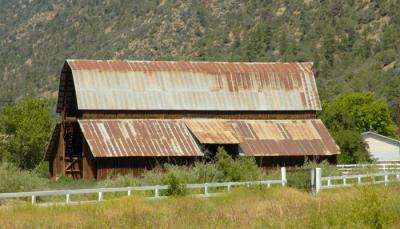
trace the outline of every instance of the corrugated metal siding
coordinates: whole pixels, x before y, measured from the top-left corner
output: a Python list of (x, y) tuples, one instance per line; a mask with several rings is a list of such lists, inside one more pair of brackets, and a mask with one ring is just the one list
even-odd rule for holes
[(152, 61), (105, 61), (83, 60), (66, 60), (72, 71), (77, 98), (78, 108), (82, 110), (214, 110), (218, 111), (229, 110), (254, 110), (273, 111), (278, 110), (285, 111), (320, 110), (321, 108), (311, 63), (240, 63), (218, 62), (174, 62)]
[(152, 156), (156, 157), (163, 156), (201, 156), (203, 155), (186, 127), (184, 123), (172, 120), (132, 120), (125, 119), (121, 120), (79, 120), (80, 127), (94, 157), (119, 157), (140, 156), (145, 157)]
[(211, 120), (186, 120), (184, 121), (201, 143), (208, 144), (226, 144), (233, 143), (237, 140), (239, 140), (241, 148), (247, 156), (290, 156), (313, 155), (331, 155), (340, 154), (339, 149), (330, 135), (326, 128), (320, 120), (275, 120), (271, 121), (253, 120), (223, 120), (219, 119)]

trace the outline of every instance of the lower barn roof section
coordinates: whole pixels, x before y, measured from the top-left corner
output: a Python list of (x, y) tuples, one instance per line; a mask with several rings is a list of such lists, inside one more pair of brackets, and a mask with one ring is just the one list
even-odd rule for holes
[(172, 156), (203, 156), (200, 149), (183, 122), (176, 120), (142, 120), (122, 119), (120, 120), (78, 120), (82, 131), (94, 157), (130, 157), (134, 156), (149, 157)]
[(330, 135), (323, 123), (319, 119), (305, 120), (270, 120), (266, 121), (260, 120), (232, 120), (210, 119), (197, 119), (193, 120), (185, 120), (186, 125), (201, 143), (206, 144), (232, 144), (239, 140), (239, 145), (245, 155), (252, 156), (291, 156), (314, 155), (335, 155), (340, 153), (339, 148)]

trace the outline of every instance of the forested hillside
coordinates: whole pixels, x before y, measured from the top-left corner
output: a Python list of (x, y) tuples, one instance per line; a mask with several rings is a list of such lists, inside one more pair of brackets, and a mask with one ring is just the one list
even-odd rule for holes
[(152, 0), (140, 1), (117, 1), (83, 0), (79, 1), (43, 0), (0, 0), (0, 97), (2, 103), (24, 95), (35, 95), (54, 96), (57, 89), (58, 75), (65, 58), (115, 59), (184, 60), (255, 61), (313, 61), (321, 98), (330, 99), (344, 91), (373, 91), (378, 97), (386, 99), (395, 113), (400, 103), (400, 0), (381, 0), (377, 1), (363, 0), (282, 0), (278, 1), (256, 0), (245, 1), (229, 0), (187, 1)]

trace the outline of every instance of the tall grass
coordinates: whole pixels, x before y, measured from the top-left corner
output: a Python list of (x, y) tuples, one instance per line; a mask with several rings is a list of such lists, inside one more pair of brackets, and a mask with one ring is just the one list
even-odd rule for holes
[[(166, 178), (172, 174), (182, 183), (197, 183), (233, 181), (265, 180), (270, 179), (280, 179), (281, 176), (279, 167), (269, 169), (265, 170), (258, 168), (254, 159), (246, 157), (240, 157), (234, 161), (225, 151), (221, 150), (217, 155), (217, 160), (210, 163), (197, 162), (191, 166), (181, 166), (165, 164), (163, 168), (158, 168), (144, 172), (141, 177), (125, 176), (116, 176), (109, 179), (97, 181), (95, 180), (76, 180), (66, 177), (61, 177), (57, 180), (51, 180), (44, 178), (42, 170), (26, 171), (21, 170), (11, 164), (4, 163), (0, 165), (0, 192), (12, 192), (42, 190), (67, 189), (92, 188), (109, 187), (119, 187), (153, 185), (166, 184)], [(340, 172), (335, 167), (325, 162), (318, 164), (308, 161), (302, 167), (295, 169), (288, 169), (288, 181), (290, 186), (301, 188), (305, 190), (310, 190), (310, 169), (314, 167), (321, 167), (324, 175), (336, 175)]]
[(7, 228), (128, 228), (397, 228), (400, 223), (400, 186), (396, 185), (387, 186), (361, 187), (325, 191), (314, 197), (308, 193), (292, 188), (256, 188), (248, 189), (244, 188), (234, 189), (230, 194), (208, 199), (200, 199), (185, 197), (177, 197), (164, 200), (150, 201), (137, 196), (99, 203), (76, 206), (58, 206), (45, 208), (26, 205), (0, 207), (0, 227)]

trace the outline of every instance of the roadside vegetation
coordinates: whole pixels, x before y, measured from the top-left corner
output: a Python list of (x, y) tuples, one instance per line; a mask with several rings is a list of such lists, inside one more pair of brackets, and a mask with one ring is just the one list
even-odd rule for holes
[(205, 199), (186, 197), (178, 197), (161, 200), (147, 200), (140, 196), (136, 195), (99, 203), (70, 206), (39, 207), (23, 204), (16, 204), (0, 207), (0, 228), (24, 228), (34, 226), (40, 228), (396, 228), (400, 223), (400, 185), (390, 185), (388, 186), (367, 186), (324, 191), (315, 197), (309, 193), (297, 189), (280, 187), (267, 189), (258, 187), (248, 188), (236, 188), (222, 196)]

